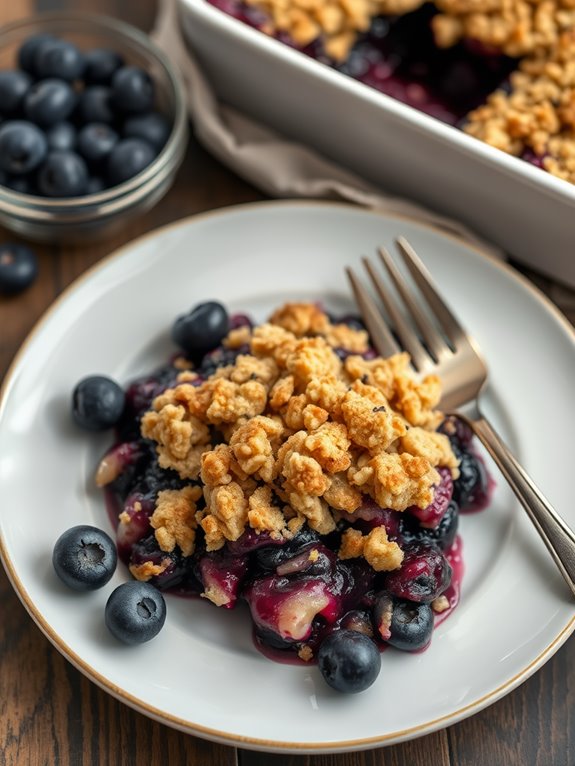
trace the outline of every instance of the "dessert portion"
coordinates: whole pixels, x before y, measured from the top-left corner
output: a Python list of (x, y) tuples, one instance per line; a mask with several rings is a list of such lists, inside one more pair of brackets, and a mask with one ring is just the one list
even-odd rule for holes
[(209, 0), (213, 5), (240, 20), (363, 83), (462, 130), (475, 137), (570, 182), (575, 181), (575, 6), (571, 0), (378, 0)]
[[(229, 317), (220, 303), (203, 303), (175, 322), (173, 333), (184, 353), (151, 375), (134, 381), (126, 388), (122, 414), (117, 422), (117, 441), (100, 463), (95, 480), (105, 489), (120, 556), (135, 579), (165, 590), (200, 596), (219, 608), (231, 609), (243, 603), (250, 609), (256, 645), (272, 658), (301, 662), (318, 661), (326, 682), (344, 692), (357, 692), (374, 682), (379, 666), (379, 651), (389, 645), (412, 652), (428, 646), (436, 623), (457, 605), (462, 570), (461, 541), (457, 533), (459, 512), (483, 508), (489, 503), (490, 481), (465, 425), (436, 411), (442, 390), (437, 376), (416, 377), (406, 353), (383, 359), (377, 355), (362, 324), (355, 318), (334, 319), (315, 304), (293, 303), (277, 309), (265, 324), (255, 326), (243, 314)], [(75, 406), (90, 429), (109, 426), (109, 408), (92, 413), (86, 393), (74, 396)], [(93, 390), (82, 381), (83, 392)]]

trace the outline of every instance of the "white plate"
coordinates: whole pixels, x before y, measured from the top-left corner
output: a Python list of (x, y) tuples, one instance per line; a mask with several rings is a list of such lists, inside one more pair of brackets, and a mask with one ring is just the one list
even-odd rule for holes
[(217, 298), (234, 310), (249, 310), (259, 320), (284, 299), (324, 299), (330, 307), (350, 310), (351, 303), (342, 268), (402, 234), (408, 237), (427, 263), (457, 313), (475, 333), (489, 361), (492, 381), (484, 405), (533, 477), (570, 524), (575, 526), (572, 498), (572, 436), (575, 431), (572, 384), (575, 379), (574, 334), (549, 303), (510, 270), (453, 239), (411, 222), (332, 203), (263, 203), (215, 212), (178, 223), (136, 241), (80, 279), (50, 310), (23, 347), (5, 383), (0, 413), (0, 542), (5, 567), (25, 607), (55, 646), (93, 681), (124, 702), (165, 723), (212, 740), (264, 750), (343, 751), (398, 742), (444, 727), (485, 707), (522, 682), (551, 656), (575, 628), (575, 609), (567, 589), (536, 534), (500, 479), (490, 510), (464, 517), (462, 527), (467, 568), (460, 607), (437, 630), (430, 649), (417, 655), (384, 652), (380, 678), (367, 692), (350, 697), (334, 694), (322, 683), (316, 668), (277, 664), (262, 657), (252, 645), (247, 616), (242, 609), (229, 613), (202, 601), (169, 597), (166, 627), (154, 641), (136, 648), (120, 647), (106, 632), (102, 617), (107, 596), (128, 574), (121, 566), (108, 587), (88, 595), (73, 594), (58, 582), (50, 567), (52, 545), (60, 532), (79, 522), (108, 527), (102, 496), (93, 487), (93, 470), (110, 437), (81, 432), (69, 423), (70, 391), (83, 375), (100, 372), (124, 381), (166, 359), (172, 350), (168, 332), (174, 317), (202, 299)]

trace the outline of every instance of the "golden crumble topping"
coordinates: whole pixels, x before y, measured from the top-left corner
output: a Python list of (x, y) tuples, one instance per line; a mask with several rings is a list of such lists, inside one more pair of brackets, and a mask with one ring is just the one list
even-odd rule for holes
[[(445, 466), (457, 476), (458, 464), (447, 437), (433, 431), (442, 416), (433, 409), (439, 399), (439, 381), (431, 376), (420, 380), (411, 369), (407, 355), (366, 361), (359, 355), (348, 356), (344, 365), (334, 350), (347, 337), (329, 319), (315, 304), (289, 304), (275, 312), (268, 323), (250, 330), (250, 353), (239, 354), (234, 363), (221, 368), (199, 385), (180, 384), (158, 396), (142, 419), (142, 434), (156, 443), (160, 466), (177, 471), (182, 479), (200, 479), (206, 506), (198, 510), (199, 487), (161, 493), (151, 521), (161, 550), (171, 551), (177, 544), (186, 556), (193, 548), (198, 525), (203, 532), (208, 552), (238, 539), (247, 528), (276, 537), (290, 538), (305, 524), (322, 535), (333, 531), (341, 514), (353, 515), (369, 497), (382, 507), (402, 511), (414, 504), (423, 508), (430, 504), (439, 478), (436, 467)], [(382, 527), (365, 536), (350, 530), (344, 537), (340, 554), (343, 558), (362, 556), (379, 572), (400, 566), (402, 553), (396, 544), (388, 540)], [(353, 330), (346, 341), (354, 352), (369, 341), (362, 330)], [(213, 600), (218, 594), (204, 594)]]

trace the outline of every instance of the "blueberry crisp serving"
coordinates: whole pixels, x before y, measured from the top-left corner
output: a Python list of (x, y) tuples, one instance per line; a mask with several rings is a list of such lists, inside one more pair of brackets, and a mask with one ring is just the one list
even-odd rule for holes
[(572, 0), (208, 0), (213, 6), (290, 46), (398, 100), (464, 130), (468, 134), (570, 182), (575, 182), (575, 6)]
[(297, 663), (316, 663), (325, 681), (340, 692), (360, 692), (375, 682), (381, 663), (381, 651), (388, 646), (410, 652), (427, 648), (435, 627), (458, 603), (463, 567), (458, 521), (461, 512), (483, 509), (489, 502), (491, 481), (463, 422), (439, 412), (440, 382), (434, 374), (418, 379), (405, 353), (385, 359), (377, 355), (361, 322), (351, 317), (334, 318), (314, 303), (289, 303), (276, 310), (265, 324), (255, 325), (244, 315), (229, 315), (221, 304), (207, 301), (175, 321), (171, 335), (181, 350), (162, 368), (121, 388), (109, 378), (94, 376), (77, 383), (72, 403), (75, 422), (92, 431), (115, 426), (116, 439), (97, 467), (96, 482), (103, 489), (116, 536), (118, 554), (134, 580), (156, 591), (201, 597), (218, 608), (250, 610), (255, 645), (269, 658)]

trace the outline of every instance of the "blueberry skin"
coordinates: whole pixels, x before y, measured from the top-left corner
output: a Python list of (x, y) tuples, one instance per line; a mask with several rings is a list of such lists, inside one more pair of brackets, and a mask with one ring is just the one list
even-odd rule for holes
[(77, 149), (81, 156), (88, 162), (94, 164), (101, 162), (107, 157), (118, 142), (119, 138), (118, 134), (110, 126), (103, 123), (92, 123), (84, 127), (79, 131), (77, 143)]
[(24, 101), (24, 110), (28, 119), (40, 126), (50, 126), (63, 121), (69, 117), (75, 108), (77, 97), (70, 85), (63, 80), (52, 78), (39, 81), (32, 86), (28, 92)]
[(96, 85), (87, 88), (82, 92), (78, 100), (76, 114), (79, 122), (83, 124), (92, 123), (101, 123), (112, 124), (115, 122), (116, 116), (111, 103), (111, 93), (109, 87)]
[(38, 167), (45, 157), (47, 152), (47, 143), (45, 135), (37, 126), (30, 122), (21, 120), (7, 121), (0, 126), (0, 169), (15, 175), (26, 174)]
[(31, 285), (38, 275), (38, 264), (36, 256), (31, 249), (23, 245), (15, 243), (5, 243), (0, 245), (0, 293), (7, 295), (17, 294)]
[(86, 188), (86, 194), (96, 194), (102, 192), (106, 187), (103, 180), (97, 176), (91, 176), (88, 180)]
[(43, 78), (55, 77), (71, 82), (81, 77), (85, 65), (84, 56), (75, 45), (71, 42), (54, 38), (45, 42), (36, 49), (33, 58), (33, 65), (36, 73)]
[(46, 131), (46, 136), (49, 150), (64, 151), (73, 150), (76, 144), (77, 134), (75, 127), (69, 122), (64, 121), (55, 124)]
[(76, 152), (66, 151), (55, 151), (49, 153), (38, 174), (38, 189), (45, 196), (57, 198), (75, 197), (85, 194), (88, 181), (88, 170), (85, 162)]
[(390, 628), (390, 635), (386, 642), (402, 651), (417, 651), (426, 647), (431, 640), (434, 627), (434, 614), (430, 605), (400, 600), (395, 600), (393, 607)]
[(73, 391), (72, 398), (72, 417), (75, 423), (85, 429), (92, 431), (98, 431), (110, 428), (117, 424), (123, 413), (125, 402), (125, 395), (123, 389), (113, 380), (105, 376), (95, 375), (84, 378), (78, 382)]
[(105, 609), (105, 622), (111, 633), (120, 641), (126, 644), (132, 645), (144, 643), (154, 638), (160, 631), (165, 623), (166, 615), (166, 605), (162, 594), (153, 586), (146, 582), (130, 581), (119, 586), (113, 591), (108, 600)]
[(448, 507), (444, 515), (436, 528), (426, 528), (420, 524), (417, 518), (408, 513), (401, 514), (400, 529), (400, 536), (403, 544), (419, 543), (434, 544), (444, 551), (448, 550), (454, 542), (457, 533), (459, 522), (459, 506), (453, 498), (449, 503)]
[(17, 60), (19, 68), (29, 74), (36, 75), (35, 62), (36, 55), (40, 48), (46, 44), (55, 40), (53, 36), (49, 34), (37, 34), (26, 39), (18, 51)]
[(6, 176), (1, 184), (12, 190), (19, 193), (32, 195), (36, 194), (35, 185), (33, 179), (30, 175), (16, 175), (12, 176)]
[(140, 139), (132, 138), (128, 138), (118, 142), (108, 156), (106, 167), (108, 180), (111, 186), (117, 185), (135, 176), (145, 169), (156, 158), (156, 152), (148, 143)]
[(123, 128), (123, 133), (125, 137), (131, 137), (143, 139), (153, 146), (157, 151), (161, 150), (165, 144), (171, 132), (171, 127), (167, 119), (161, 114), (157, 112), (151, 112), (150, 114), (138, 115), (128, 118), (125, 122)]
[(133, 66), (126, 66), (119, 69), (113, 76), (111, 89), (112, 93), (111, 97), (113, 105), (121, 112), (128, 114), (142, 114), (151, 110), (154, 102), (154, 87), (152, 79), (143, 69)]
[(194, 307), (190, 313), (177, 318), (172, 328), (172, 339), (178, 346), (191, 355), (194, 360), (199, 358), (220, 344), (223, 339), (229, 331), (229, 316), (224, 306), (217, 302), (212, 301), (201, 303)]
[(110, 536), (98, 528), (86, 525), (81, 525), (72, 528), (63, 533), (58, 539), (53, 550), (52, 562), (57, 575), (68, 587), (78, 591), (90, 591), (98, 589), (105, 585), (111, 578), (115, 571), (117, 563), (117, 553), (115, 545)]
[(97, 48), (86, 52), (84, 56), (85, 62), (85, 66), (83, 76), (84, 82), (88, 85), (108, 85), (116, 71), (124, 64), (123, 57), (115, 51), (109, 49)]
[(375, 643), (366, 635), (353, 630), (340, 630), (327, 636), (323, 641), (317, 655), (319, 669), (326, 683), (337, 691), (350, 694), (362, 692), (372, 685), (380, 672), (381, 664), (380, 653)]
[(9, 116), (17, 112), (22, 104), (25, 97), (32, 84), (32, 78), (26, 72), (18, 71), (0, 71), (0, 113), (4, 116)]

